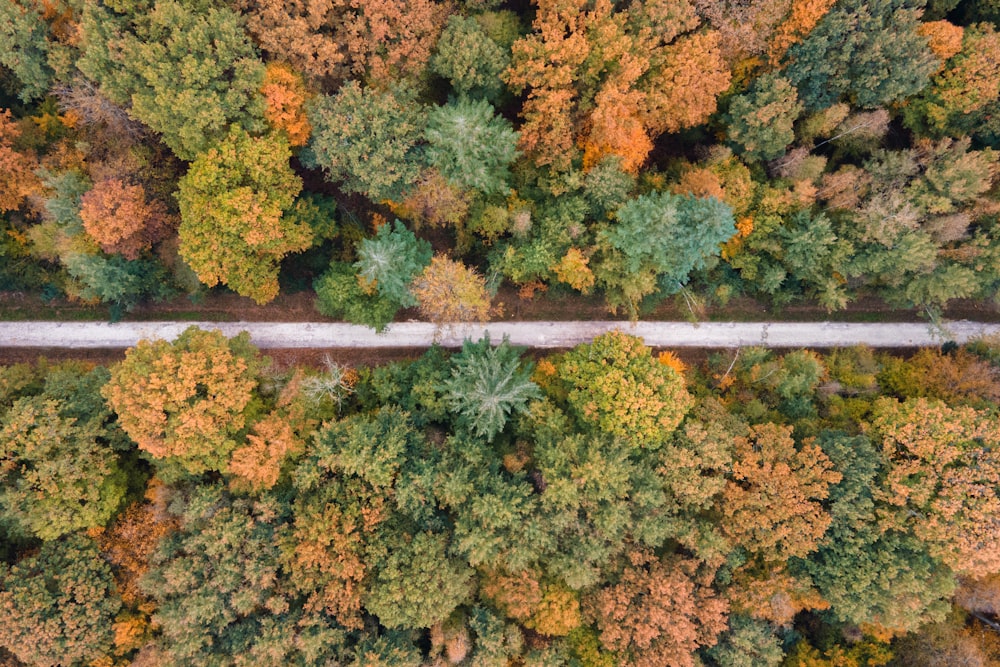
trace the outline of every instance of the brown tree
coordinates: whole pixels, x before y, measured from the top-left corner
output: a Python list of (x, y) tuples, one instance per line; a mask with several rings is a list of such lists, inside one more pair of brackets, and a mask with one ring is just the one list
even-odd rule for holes
[(274, 128), (285, 133), (291, 147), (304, 146), (307, 142), (311, 132), (311, 127), (305, 112), (304, 106), (308, 98), (308, 94), (301, 77), (290, 67), (281, 63), (272, 62), (267, 65), (262, 90), (266, 102), (265, 117)]
[(669, 665), (677, 667), (695, 667), (694, 651), (701, 647), (715, 645), (718, 634), (727, 628), (728, 604), (710, 587), (711, 573), (699, 573), (697, 562), (676, 556), (661, 559), (648, 552), (633, 552), (617, 583), (599, 590), (586, 601), (585, 608), (599, 629), (601, 642), (606, 648), (619, 654), (619, 665)]
[(87, 233), (108, 253), (117, 253), (131, 260), (137, 259), (143, 251), (150, 249), (153, 244), (166, 238), (173, 230), (165, 207), (159, 200), (148, 199), (142, 185), (131, 185), (113, 177), (99, 182), (81, 198), (80, 217)]

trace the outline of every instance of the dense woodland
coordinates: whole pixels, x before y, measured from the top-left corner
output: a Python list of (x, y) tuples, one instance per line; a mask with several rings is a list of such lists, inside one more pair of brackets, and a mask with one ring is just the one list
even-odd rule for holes
[(862, 348), (777, 353), (758, 348), (718, 353), (691, 369), (669, 351), (655, 354), (638, 339), (616, 332), (564, 352), (529, 360), (505, 341), (468, 341), (459, 352), (433, 348), (417, 360), (374, 367), (282, 367), (261, 356), (247, 339), (191, 328), (175, 341), (142, 342), (109, 368), (69, 360), (0, 367), (0, 663), (10, 665), (115, 667), (304, 665), (522, 667), (986, 667), (1000, 664), (1000, 347), (982, 342), (899, 357)]
[(140, 301), (227, 288), (265, 304), (284, 291), (315, 290), (320, 313), (381, 328), (403, 307), (416, 307), (430, 320), (489, 318), (492, 296), (505, 281), (524, 296), (599, 292), (610, 307), (635, 317), (667, 297), (693, 308), (747, 295), (777, 306), (804, 299), (834, 311), (865, 295), (932, 314), (957, 296), (991, 300), (1000, 284), (1000, 198), (995, 189), (1000, 133), (1000, 3), (989, 0), (681, 0), (355, 0), (0, 0), (0, 288), (109, 304), (115, 318)]

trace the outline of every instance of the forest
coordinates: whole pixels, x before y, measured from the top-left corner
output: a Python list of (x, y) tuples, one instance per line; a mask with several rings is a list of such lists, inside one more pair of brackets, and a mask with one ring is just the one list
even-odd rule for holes
[(261, 355), (247, 339), (191, 327), (174, 341), (142, 341), (109, 367), (78, 361), (39, 361), (0, 367), (0, 663), (5, 665), (114, 667), (191, 666), (540, 667), (990, 667), (1000, 662), (1000, 343), (991, 340), (899, 355), (862, 348), (777, 353), (759, 347), (724, 351), (691, 363), (618, 331), (566, 351), (529, 356), (505, 341), (467, 341), (459, 351), (433, 347), (417, 359), (370, 367), (325, 363), (316, 368), (278, 363)]
[(1000, 122), (1000, 3), (989, 0), (536, 0), (0, 0), (0, 290), (107, 305), (113, 319), (142, 302), (229, 290), (264, 305), (282, 293), (314, 292), (319, 313), (381, 329), (405, 307), (429, 321), (488, 320), (501, 284), (524, 299), (595, 294), (612, 310), (634, 318), (670, 298), (693, 308), (747, 296), (777, 309), (800, 300), (834, 312), (864, 297), (934, 317), (951, 299), (991, 300), (1000, 285), (1000, 202), (996, 187)]

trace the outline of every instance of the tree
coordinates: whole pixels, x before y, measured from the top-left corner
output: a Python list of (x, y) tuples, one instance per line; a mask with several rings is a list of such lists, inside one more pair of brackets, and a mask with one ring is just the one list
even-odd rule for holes
[(317, 296), (315, 307), (323, 315), (336, 318), (342, 317), (350, 322), (366, 325), (381, 333), (392, 320), (401, 305), (397, 302), (382, 295), (376, 290), (372, 292), (365, 291), (359, 283), (359, 275), (353, 266), (345, 263), (333, 262), (328, 270), (315, 280), (313, 285)]
[(417, 305), (417, 300), (411, 293), (409, 287), (414, 278), (430, 264), (432, 254), (431, 245), (423, 239), (419, 239), (400, 222), (396, 220), (393, 226), (388, 224), (380, 226), (374, 238), (363, 239), (357, 248), (358, 260), (354, 265), (363, 284), (370, 291), (377, 291), (380, 297), (391, 301), (403, 307), (411, 307)]
[(314, 80), (338, 82), (352, 77), (377, 82), (402, 78), (416, 79), (424, 74), (433, 48), (442, 29), (449, 9), (448, 5), (430, 0), (405, 0), (401, 2), (370, 2), (363, 5), (332, 1), (313, 3), (296, 0), (241, 0), (237, 4), (247, 12), (249, 29), (263, 49), (285, 61)]
[(162, 135), (164, 141), (180, 159), (191, 160), (225, 138), (231, 127), (239, 127), (251, 132), (263, 129), (264, 101), (259, 92), (264, 78), (264, 67), (256, 57), (239, 15), (225, 7), (190, 8), (175, 0), (158, 0), (150, 7), (143, 6), (121, 16), (98, 4), (86, 3), (81, 18), (83, 53), (77, 64), (84, 74), (98, 83), (111, 100), (123, 106), (131, 105), (131, 115)]
[(430, 62), (431, 68), (435, 73), (449, 81), (456, 92), (462, 95), (494, 101), (504, 90), (501, 74), (509, 65), (510, 57), (485, 31), (476, 18), (452, 14), (436, 45), (436, 51)]
[(161, 541), (148, 573), (140, 581), (141, 590), (158, 604), (153, 620), (162, 631), (156, 642), (165, 661), (172, 664), (234, 664), (233, 657), (249, 654), (253, 646), (268, 636), (263, 631), (270, 617), (280, 617), (289, 607), (289, 600), (280, 588), (278, 547), (276, 534), (281, 507), (269, 496), (254, 500), (230, 498), (217, 484), (206, 484), (174, 498), (168, 508), (179, 524), (178, 530)]
[(746, 158), (752, 160), (771, 160), (784, 154), (786, 147), (795, 140), (793, 124), (803, 109), (798, 99), (795, 88), (784, 78), (770, 73), (755, 79), (750, 89), (744, 94), (733, 98), (724, 121), (726, 125), (729, 139)]
[(0, 64), (9, 69), (16, 75), (21, 85), (18, 94), (22, 102), (29, 102), (45, 95), (48, 91), (54, 73), (49, 63), (49, 30), (35, 2), (18, 2), (14, 0), (3, 0), (0, 4)]
[(506, 337), (497, 347), (492, 346), (488, 335), (474, 344), (471, 340), (464, 341), (462, 352), (452, 358), (452, 375), (443, 387), (451, 409), (459, 415), (460, 423), (464, 423), (473, 433), (490, 440), (500, 433), (512, 415), (524, 411), (528, 401), (539, 396), (538, 387), (530, 380), (531, 366), (520, 367), (520, 350), (510, 345)]
[(313, 134), (309, 145), (315, 165), (323, 168), (331, 181), (342, 181), (345, 190), (362, 193), (374, 201), (399, 198), (405, 188), (413, 184), (419, 176), (420, 168), (417, 146), (426, 125), (426, 115), (411, 91), (397, 86), (385, 92), (370, 87), (363, 89), (355, 80), (340, 87), (335, 96), (321, 96), (313, 99), (307, 107), (308, 118), (313, 127)]
[(699, 575), (697, 562), (677, 556), (661, 559), (648, 552), (634, 552), (629, 555), (629, 563), (621, 573), (617, 583), (601, 588), (587, 600), (585, 607), (600, 631), (600, 641), (605, 648), (620, 653), (625, 664), (654, 664), (693, 667), (697, 664), (694, 653), (699, 647), (715, 645), (719, 634), (726, 629), (727, 604), (717, 596), (707, 582), (710, 577)]
[(772, 424), (762, 424), (751, 427), (749, 437), (737, 437), (735, 442), (731, 477), (722, 495), (719, 508), (726, 518), (722, 523), (722, 532), (736, 544), (767, 561), (781, 563), (794, 556), (801, 557), (814, 550), (832, 521), (820, 503), (827, 498), (829, 486), (841, 481), (841, 474), (832, 470), (832, 463), (815, 443), (804, 443), (797, 449), (791, 435), (792, 428)]
[(626, 305), (634, 317), (640, 300), (658, 289), (666, 294), (673, 294), (683, 288), (691, 271), (704, 266), (707, 258), (719, 252), (719, 245), (735, 233), (735, 225), (731, 209), (716, 198), (699, 199), (689, 196), (659, 192), (631, 199), (616, 212), (617, 225), (604, 227), (597, 236), (602, 259), (595, 268), (596, 277), (606, 286), (608, 302), (615, 306)]
[(833, 520), (817, 550), (802, 561), (793, 561), (793, 566), (807, 573), (822, 595), (831, 605), (831, 612), (840, 621), (857, 625), (872, 624), (890, 631), (912, 631), (930, 620), (942, 620), (949, 607), (947, 600), (955, 590), (954, 574), (929, 554), (925, 545), (912, 537), (894, 530), (885, 530), (878, 525), (876, 499), (873, 493), (885, 468), (885, 459), (865, 436), (851, 437), (843, 433), (829, 432), (821, 435), (818, 443), (843, 476), (841, 481), (830, 488), (829, 512)]
[(781, 665), (785, 655), (777, 638), (769, 625), (761, 621), (742, 615), (729, 616), (729, 629), (719, 637), (719, 643), (705, 651), (717, 667), (777, 667)]
[(100, 181), (81, 198), (80, 216), (85, 230), (101, 247), (107, 253), (117, 253), (129, 260), (137, 260), (143, 251), (150, 249), (152, 245), (164, 239), (172, 231), (165, 207), (160, 201), (147, 199), (143, 186), (127, 184), (118, 178), (108, 178)]
[(685, 388), (683, 378), (671, 367), (656, 362), (641, 339), (616, 331), (596, 337), (591, 343), (580, 345), (559, 357), (555, 363), (556, 373), (572, 414), (589, 427), (625, 440), (634, 446), (655, 448), (664, 442), (678, 425), (693, 402)]
[(229, 340), (217, 331), (211, 332), (189, 327), (172, 343), (160, 340), (154, 342), (143, 340), (126, 352), (125, 360), (113, 367), (111, 380), (100, 391), (117, 415), (122, 429), (149, 455), (190, 474), (199, 474), (207, 470), (225, 470), (229, 455), (236, 446), (238, 436), (244, 429), (260, 367), (257, 350), (251, 345), (246, 333)]
[[(146, 298), (159, 299), (171, 294), (162, 265), (152, 260), (129, 261), (118, 255), (108, 256), (76, 252), (61, 257), (67, 273), (77, 284), (70, 283), (66, 289), (68, 293), (89, 301), (95, 300), (110, 304), (114, 307), (129, 310), (136, 304)], [(118, 311), (112, 309), (112, 317)]]
[(68, 406), (42, 396), (20, 399), (0, 422), (0, 469), (4, 485), (0, 495), (0, 504), (5, 518), (43, 539), (51, 540), (78, 530), (105, 525), (117, 511), (124, 500), (128, 480), (107, 440), (101, 418), (85, 420), (66, 414)]
[(286, 133), (290, 147), (305, 146), (311, 133), (311, 128), (305, 110), (308, 94), (301, 76), (288, 66), (280, 63), (272, 62), (267, 65), (261, 91), (265, 99), (265, 117), (273, 129)]
[(874, 108), (909, 97), (924, 88), (941, 63), (929, 48), (927, 38), (918, 32), (922, 0), (879, 0), (875, 2), (864, 2), (860, 0), (842, 0), (826, 13), (804, 40), (790, 47), (785, 56), (785, 76), (798, 88), (799, 97), (810, 111), (823, 109), (846, 97), (862, 108)]
[(370, 587), (363, 596), (364, 608), (377, 616), (382, 624), (389, 628), (427, 628), (446, 618), (471, 595), (473, 570), (464, 563), (447, 555), (448, 539), (446, 534), (419, 532), (415, 534), (397, 534), (385, 537), (385, 550), (374, 562), (374, 572)]
[(313, 236), (309, 227), (283, 217), (303, 185), (289, 166), (290, 149), (286, 140), (275, 136), (256, 138), (235, 127), (225, 140), (196, 159), (180, 182), (177, 197), (181, 212), (180, 239), (180, 255), (207, 286), (224, 283), (238, 293), (263, 304), (278, 296), (278, 263), (287, 253), (300, 251), (310, 247)]
[(516, 145), (518, 136), (505, 119), (494, 114), (494, 108), (485, 100), (471, 100), (467, 98), (446, 105), (435, 107), (429, 112), (425, 136), (427, 141), (426, 156), (428, 162), (450, 181), (463, 187), (478, 190), (487, 195), (508, 193), (509, 165), (517, 156)]
[(997, 82), (1000, 75), (1000, 35), (990, 23), (970, 25), (961, 35), (961, 49), (947, 58), (944, 68), (933, 77), (929, 85), (905, 109), (904, 120), (912, 130), (935, 137), (946, 135), (960, 137), (974, 133), (1000, 97), (1000, 86)]
[(34, 156), (15, 149), (14, 145), (22, 131), (13, 119), (9, 110), (1, 110), (0, 115), (0, 213), (18, 209), (25, 197), (35, 191), (40, 185), (34, 171), (37, 165)]
[(0, 627), (0, 644), (24, 662), (33, 665), (68, 665), (99, 660), (110, 653), (112, 645), (112, 622), (122, 603), (115, 590), (110, 567), (102, 558), (92, 540), (81, 535), (72, 535), (64, 539), (43, 543), (38, 552), (19, 561), (11, 567), (0, 566), (0, 605), (5, 621)]
[(431, 321), (437, 323), (473, 321), (484, 321), (488, 318), (490, 310), (490, 296), (486, 290), (485, 281), (478, 273), (459, 262), (452, 261), (441, 255), (437, 255), (432, 258), (431, 262), (414, 280), (411, 286), (411, 292), (418, 302), (421, 313)]

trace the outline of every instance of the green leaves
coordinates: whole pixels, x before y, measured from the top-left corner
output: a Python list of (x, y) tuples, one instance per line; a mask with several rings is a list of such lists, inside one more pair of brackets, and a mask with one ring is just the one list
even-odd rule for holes
[(492, 440), (501, 432), (512, 414), (522, 412), (530, 399), (537, 398), (540, 394), (537, 386), (530, 380), (531, 366), (520, 367), (520, 350), (511, 346), (506, 338), (496, 347), (491, 346), (488, 335), (476, 343), (466, 340), (461, 353), (452, 358), (452, 375), (442, 386), (452, 411), (459, 415), (460, 422), (477, 435)]
[(424, 240), (419, 240), (397, 219), (393, 225), (386, 224), (380, 227), (375, 237), (362, 240), (358, 248), (358, 260), (354, 265), (358, 270), (359, 276), (375, 288), (380, 296), (393, 301), (404, 307), (417, 306), (417, 299), (410, 293), (409, 286), (412, 281), (431, 261), (432, 251), (430, 243)]

